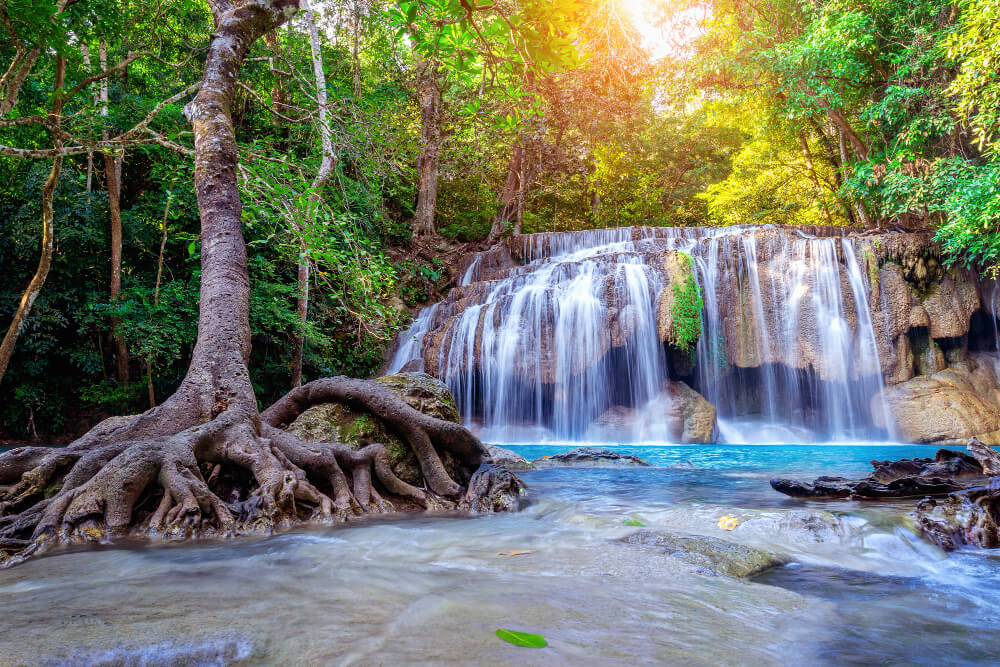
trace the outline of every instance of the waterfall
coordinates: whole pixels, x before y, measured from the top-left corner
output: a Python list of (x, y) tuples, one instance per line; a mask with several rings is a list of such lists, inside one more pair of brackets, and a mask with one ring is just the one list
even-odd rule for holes
[[(514, 265), (489, 271), (477, 256), (448, 300), (423, 310), (402, 337), (389, 368), (394, 371), (414, 360), (424, 360), (452, 388), (462, 416), (485, 439), (498, 442), (565, 440), (663, 441), (669, 439), (659, 417), (669, 406), (668, 380), (684, 380), (718, 408), (720, 438), (732, 442), (789, 442), (872, 439), (887, 435), (873, 426), (869, 402), (884, 389), (876, 331), (869, 304), (873, 291), (861, 252), (864, 241), (832, 228), (808, 233), (757, 226), (720, 228), (630, 228), (528, 235), (510, 241)], [(657, 316), (661, 297), (671, 290), (667, 261), (685, 252), (704, 304), (701, 335), (688, 368), (682, 367), (663, 344)], [(425, 346), (424, 339), (432, 332), (437, 338)]]

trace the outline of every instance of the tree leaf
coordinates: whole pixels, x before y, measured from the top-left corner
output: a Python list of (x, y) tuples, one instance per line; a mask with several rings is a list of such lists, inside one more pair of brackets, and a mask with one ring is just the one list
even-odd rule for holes
[(501, 639), (507, 642), (518, 646), (536, 648), (546, 647), (547, 643), (545, 639), (542, 635), (523, 632), (506, 629), (498, 629), (495, 634)]

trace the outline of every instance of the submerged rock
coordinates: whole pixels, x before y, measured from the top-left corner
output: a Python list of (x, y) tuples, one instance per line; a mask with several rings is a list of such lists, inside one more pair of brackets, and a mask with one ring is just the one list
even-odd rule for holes
[(508, 449), (493, 445), (486, 446), (490, 457), (494, 463), (501, 465), (512, 471), (530, 471), (538, 469), (535, 465), (519, 454)]
[(709, 536), (680, 535), (648, 530), (644, 530), (629, 535), (619, 540), (624, 543), (660, 549), (670, 556), (689, 564), (702, 573), (714, 576), (726, 576), (738, 578), (746, 578), (787, 563), (787, 559), (772, 553)]
[(558, 467), (638, 467), (651, 466), (650, 463), (634, 455), (616, 452), (608, 449), (593, 447), (580, 447), (569, 451), (538, 459), (532, 462), (537, 468)]

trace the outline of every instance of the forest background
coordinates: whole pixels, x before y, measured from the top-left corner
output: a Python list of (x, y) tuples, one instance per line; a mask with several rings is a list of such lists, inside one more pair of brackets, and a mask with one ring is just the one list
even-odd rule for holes
[[(377, 372), (392, 341), (418, 306), (435, 300), (454, 280), (456, 259), (511, 234), (637, 225), (815, 224), (933, 230), (950, 261), (995, 275), (1000, 262), (1000, 0), (750, 0), (500, 0), (486, 5), (461, 0), (343, 0), (315, 4), (253, 47), (231, 112), (240, 149), (240, 182), (251, 279), (252, 375), (258, 398), (264, 405), (305, 379), (341, 374), (366, 377)], [(0, 0), (0, 327), (11, 323), (0, 349), (0, 439), (65, 441), (108, 415), (139, 412), (171, 393), (183, 378), (197, 332), (200, 222), (193, 187), (192, 133), (183, 108), (196, 91), (213, 27), (208, 5), (193, 0)]]

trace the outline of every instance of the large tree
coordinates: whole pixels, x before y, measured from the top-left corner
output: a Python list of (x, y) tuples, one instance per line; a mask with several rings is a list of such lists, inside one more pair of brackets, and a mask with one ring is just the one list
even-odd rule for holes
[[(470, 472), (486, 458), (485, 448), (465, 427), (422, 414), (378, 383), (341, 377), (314, 381), (295, 389), (264, 411), (259, 411), (248, 368), (250, 354), (249, 281), (237, 178), (238, 155), (231, 110), (242, 63), (253, 45), (268, 32), (288, 21), (299, 10), (298, 0), (209, 0), (215, 24), (200, 89), (184, 111), (194, 130), (195, 160), (194, 182), (201, 222), (201, 266), (198, 335), (187, 375), (173, 396), (141, 415), (108, 419), (65, 448), (21, 447), (0, 455), (0, 551), (10, 565), (60, 542), (87, 542), (125, 533), (149, 535), (223, 535), (255, 531), (302, 520), (345, 518), (356, 513), (393, 509), (386, 496), (428, 508), (458, 502), (464, 490), (446, 471), (437, 449), (446, 450)], [(305, 443), (280, 428), (313, 404), (337, 401), (367, 410), (409, 442), (421, 468), (427, 488), (419, 489), (399, 479), (390, 469), (384, 445), (373, 443), (358, 451), (337, 443)]]

